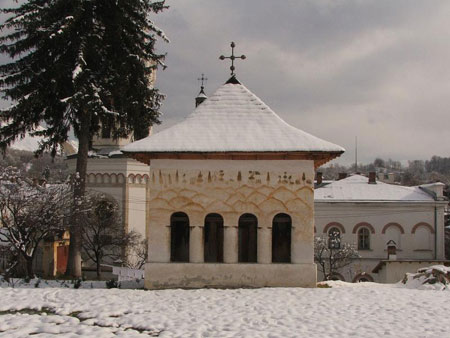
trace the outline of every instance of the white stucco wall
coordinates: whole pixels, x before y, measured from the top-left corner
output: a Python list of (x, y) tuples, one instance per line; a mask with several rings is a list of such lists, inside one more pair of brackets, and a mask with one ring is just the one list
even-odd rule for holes
[[(129, 231), (135, 231), (141, 234), (145, 238), (146, 221), (147, 215), (147, 188), (149, 173), (149, 166), (130, 158), (122, 157), (114, 157), (112, 158), (91, 158), (88, 160), (87, 173), (87, 188), (108, 194), (112, 196), (117, 200), (123, 219), (125, 228)], [(72, 158), (67, 161), (69, 167), (73, 172), (75, 171), (76, 159)]]
[[(377, 265), (380, 260), (387, 259), (386, 243), (392, 239), (398, 244), (397, 260), (423, 260), (444, 259), (444, 219), (443, 214), (445, 202), (428, 202), (422, 203), (406, 202), (365, 202), (344, 203), (332, 202), (315, 202), (315, 236), (327, 236), (324, 232), (329, 224), (337, 222), (342, 225), (345, 231), (342, 235), (345, 242), (357, 245), (358, 238), (357, 233), (359, 227), (355, 229), (358, 224), (367, 223), (372, 227), (370, 237), (370, 250), (358, 250), (362, 259), (355, 261), (350, 267), (342, 269), (341, 273), (347, 281), (352, 281), (357, 274), (364, 272), (370, 274), (377, 282), (378, 276), (372, 273), (373, 268)], [(435, 206), (437, 210), (436, 226), (435, 224)], [(435, 234), (436, 230), (436, 246), (437, 250), (435, 255)], [(319, 279), (323, 278), (320, 274)]]
[(425, 261), (390, 261), (385, 263), (381, 268), (378, 273), (379, 274), (378, 278), (380, 282), (385, 283), (396, 283), (402, 280), (406, 273), (415, 273), (418, 269), (435, 265), (443, 265), (445, 260), (437, 261)]
[[(280, 213), (287, 213), (292, 219), (291, 262), (301, 270), (308, 265), (304, 278), (298, 281), (298, 285), (303, 285), (304, 280), (309, 278), (308, 285), (315, 284), (316, 274), (310, 274), (315, 268), (313, 260), (313, 217), (314, 213), (313, 190), (314, 168), (313, 161), (288, 160), (284, 161), (198, 160), (152, 160), (150, 175), (148, 239), (149, 243), (149, 263), (146, 267), (147, 271), (161, 270), (161, 263), (167, 263), (164, 271), (171, 269), (172, 287), (179, 285), (185, 286), (190, 277), (181, 269), (170, 262), (170, 216), (176, 212), (183, 212), (188, 215), (190, 224), (190, 263), (203, 263), (203, 231), (205, 216), (211, 213), (218, 213), (224, 218), (224, 264), (237, 264), (237, 229), (239, 217), (247, 212), (256, 216), (258, 220), (258, 264), (270, 264), (272, 255), (271, 230), (273, 217)], [(162, 284), (167, 285), (166, 277), (153, 273), (148, 273), (146, 286), (150, 289)], [(280, 277), (277, 284), (272, 281), (270, 285), (289, 286)], [(236, 287), (249, 285), (239, 284), (239, 278), (233, 278)], [(205, 273), (209, 271), (209, 267), (205, 267)], [(211, 279), (212, 284), (217, 283)]]
[(140, 233), (145, 239), (146, 233), (146, 228), (147, 206), (146, 200), (147, 186), (140, 184), (135, 184), (128, 187), (128, 231), (134, 231)]

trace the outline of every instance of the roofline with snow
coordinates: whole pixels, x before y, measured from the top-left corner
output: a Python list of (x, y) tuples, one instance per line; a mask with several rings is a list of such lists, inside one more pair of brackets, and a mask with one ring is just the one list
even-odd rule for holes
[(338, 151), (334, 152), (330, 151), (270, 151), (252, 152), (238, 151), (216, 152), (178, 152), (174, 151), (168, 152), (152, 152), (132, 151), (120, 150), (126, 155), (146, 164), (150, 165), (150, 161), (153, 159), (171, 159), (194, 160), (314, 160), (315, 169), (326, 163), (340, 156), (345, 151)]
[(339, 203), (348, 204), (352, 203), (363, 204), (394, 204), (392, 203), (399, 204), (403, 204), (407, 205), (414, 204), (423, 204), (432, 205), (441, 204), (444, 206), (448, 204), (448, 200), (435, 200), (430, 197), (430, 200), (363, 200), (357, 199), (353, 200), (349, 199), (344, 200), (340, 199), (339, 200), (329, 199), (314, 199), (314, 203)]

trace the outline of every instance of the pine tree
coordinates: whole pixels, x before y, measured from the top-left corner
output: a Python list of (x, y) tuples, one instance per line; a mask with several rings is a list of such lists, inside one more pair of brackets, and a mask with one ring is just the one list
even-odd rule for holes
[[(164, 61), (164, 55), (155, 53), (155, 44), (158, 38), (168, 41), (163, 32), (155, 26), (149, 18), (149, 13), (157, 13), (166, 8), (165, 1), (136, 0), (29, 0), (16, 8), (2, 9), (11, 16), (0, 27), (4, 34), (0, 38), (0, 52), (8, 55), (13, 61), (0, 67), (0, 87), (6, 99), (11, 100), (14, 104), (0, 113), (0, 146), (3, 150), (16, 139), (24, 136), (27, 131), (32, 135), (46, 137), (38, 152), (49, 151), (56, 155), (59, 145), (68, 139), (69, 131), (73, 130), (79, 141), (74, 192), (74, 199), (82, 199), (84, 195), (88, 153), (93, 135), (99, 132), (101, 125), (107, 123), (112, 127), (113, 137), (125, 137), (134, 131), (135, 140), (146, 136), (151, 125), (159, 122), (160, 106), (163, 96), (150, 84), (150, 75)], [(75, 277), (81, 277), (81, 232), (76, 218), (71, 230), (71, 243), (68, 268), (69, 274)], [(35, 129), (40, 125), (44, 126), (42, 130)]]

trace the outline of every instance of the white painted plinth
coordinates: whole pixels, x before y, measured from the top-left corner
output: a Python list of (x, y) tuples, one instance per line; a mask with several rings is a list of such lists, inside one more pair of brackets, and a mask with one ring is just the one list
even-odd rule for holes
[(316, 265), (314, 263), (306, 264), (227, 264), (205, 263), (147, 263), (145, 267), (145, 288), (150, 289), (183, 288), (195, 288), (212, 287), (229, 288), (252, 287), (315, 287), (317, 279)]

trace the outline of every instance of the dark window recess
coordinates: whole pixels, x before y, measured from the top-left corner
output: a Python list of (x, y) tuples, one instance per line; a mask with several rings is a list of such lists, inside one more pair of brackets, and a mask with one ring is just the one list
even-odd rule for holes
[(223, 224), (224, 224), (222, 216), (218, 214), (210, 214), (205, 217), (204, 236), (204, 262), (223, 262), (223, 249), (224, 231)]
[(111, 138), (112, 128), (110, 123), (106, 122), (102, 124), (101, 131), (101, 137), (106, 139), (107, 138)]
[(190, 236), (189, 219), (185, 213), (180, 212), (172, 214), (171, 219), (171, 262), (189, 262), (189, 234)]
[(361, 250), (369, 250), (370, 248), (370, 233), (368, 229), (366, 228), (361, 228), (358, 232), (358, 249)]
[(286, 214), (279, 214), (274, 217), (272, 227), (272, 263), (291, 263), (291, 241), (292, 225), (292, 221), (290, 216)]
[(238, 230), (238, 261), (244, 263), (257, 263), (257, 228), (258, 222), (256, 216), (252, 214), (247, 214), (242, 215), (239, 219)]

